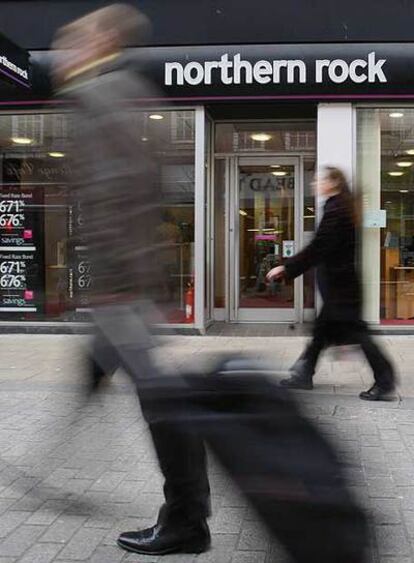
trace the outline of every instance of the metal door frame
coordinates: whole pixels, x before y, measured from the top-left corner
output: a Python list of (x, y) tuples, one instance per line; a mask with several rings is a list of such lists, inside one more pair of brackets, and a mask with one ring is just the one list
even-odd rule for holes
[(245, 309), (239, 307), (239, 274), (240, 270), (239, 213), (240, 192), (239, 187), (239, 165), (259, 164), (268, 165), (277, 164), (294, 166), (295, 184), (294, 204), (295, 208), (294, 215), (295, 226), (294, 224), (295, 246), (296, 250), (302, 247), (303, 237), (303, 157), (297, 156), (276, 156), (269, 155), (265, 156), (236, 156), (229, 158), (227, 167), (228, 177), (226, 184), (226, 197), (228, 225), (226, 225), (227, 238), (226, 247), (227, 265), (226, 269), (227, 289), (227, 306), (228, 310), (226, 316), (230, 322), (271, 322), (276, 323), (297, 322), (303, 322), (304, 311), (303, 306), (303, 277), (296, 278), (294, 282), (294, 305), (292, 309), (273, 308)]

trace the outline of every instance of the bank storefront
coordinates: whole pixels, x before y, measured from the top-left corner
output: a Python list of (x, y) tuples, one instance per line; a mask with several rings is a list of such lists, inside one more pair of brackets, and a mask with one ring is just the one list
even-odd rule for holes
[[(404, 44), (308, 44), (287, 45), (180, 47), (131, 50), (131, 61), (145, 64), (147, 73), (163, 87), (169, 100), (161, 106), (157, 99), (137, 100), (130, 119), (144, 124), (146, 134), (138, 141), (151, 144), (151, 138), (163, 137), (159, 178), (164, 198), (163, 221), (156, 235), (167, 244), (159, 257), (164, 266), (162, 307), (167, 324), (202, 331), (213, 321), (296, 323), (312, 320), (319, 304), (312, 272), (294, 282), (281, 281), (267, 286), (264, 281), (266, 272), (293, 254), (312, 238), (321, 204), (313, 196), (311, 184), (316, 170), (326, 164), (340, 166), (347, 174), (354, 190), (360, 192), (363, 209), (362, 242), (362, 268), (365, 296), (365, 318), (374, 325), (414, 327), (414, 49)], [(69, 154), (71, 138), (71, 115), (59, 101), (52, 101), (42, 78), (49, 54), (33, 52), (32, 87), (2, 94), (0, 121), (1, 164), (0, 211), (0, 322), (5, 326), (63, 325), (73, 328), (88, 321), (89, 297), (94, 278), (82, 238), (83, 212), (71, 198)], [(25, 69), (20, 64), (19, 80)]]

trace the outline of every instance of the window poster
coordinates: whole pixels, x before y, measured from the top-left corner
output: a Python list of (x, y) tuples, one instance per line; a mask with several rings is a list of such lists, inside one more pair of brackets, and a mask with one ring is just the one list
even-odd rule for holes
[(2, 184), (0, 188), (0, 313), (42, 313), (44, 300), (43, 215), (43, 191), (33, 186), (23, 186)]

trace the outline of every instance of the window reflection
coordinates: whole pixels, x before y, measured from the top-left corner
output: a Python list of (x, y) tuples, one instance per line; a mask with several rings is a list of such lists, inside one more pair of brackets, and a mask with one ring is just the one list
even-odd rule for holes
[(239, 123), (225, 123), (217, 124), (215, 146), (216, 153), (255, 152), (291, 152), (316, 151), (316, 134), (314, 122), (278, 122), (271, 123), (262, 123), (258, 122), (254, 123), (245, 122)]
[[(365, 248), (363, 268), (373, 267), (376, 276), (380, 276), (380, 307), (379, 316), (382, 322), (388, 324), (410, 324), (414, 322), (414, 109), (385, 108), (383, 109), (362, 109), (358, 111), (358, 167), (360, 188), (362, 192), (365, 215), (363, 234), (363, 244)], [(379, 239), (374, 239), (376, 230), (372, 226), (372, 213), (384, 209), (386, 213), (385, 226), (380, 229)], [(370, 257), (369, 250), (375, 251), (374, 245), (380, 245), (380, 264), (375, 264), (375, 257)], [(365, 279), (366, 285), (371, 279), (366, 274)]]
[[(83, 320), (89, 309), (88, 295), (93, 283), (93, 275), (82, 233), (82, 211), (73, 199), (70, 188), (71, 171), (69, 158), (72, 122), (70, 113), (50, 114), (34, 114), (0, 115), (0, 146), (1, 152), (0, 185), (0, 314), (2, 319), (15, 320)], [(186, 322), (185, 307), (185, 294), (194, 277), (194, 198), (195, 124), (193, 111), (133, 112), (130, 116), (143, 126), (142, 143), (155, 143), (159, 152), (160, 164), (158, 178), (163, 196), (163, 222), (158, 228), (157, 236), (168, 244), (158, 257), (164, 264), (164, 294), (161, 306), (168, 321), (176, 323)]]

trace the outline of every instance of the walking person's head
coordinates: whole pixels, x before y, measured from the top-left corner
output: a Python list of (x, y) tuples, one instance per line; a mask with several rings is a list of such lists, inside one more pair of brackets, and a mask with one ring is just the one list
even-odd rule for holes
[(59, 28), (55, 35), (52, 45), (52, 48), (55, 52), (51, 71), (53, 84), (55, 88), (60, 88), (67, 82), (68, 78), (80, 65), (81, 55), (83, 47), (84, 35), (77, 21), (76, 21)]
[(149, 19), (141, 12), (129, 4), (117, 3), (92, 12), (59, 29), (54, 40), (53, 48), (65, 51), (64, 57), (60, 57), (54, 69), (54, 74), (60, 83), (69, 80), (73, 74), (80, 74), (83, 69), (96, 65), (103, 61), (120, 54), (124, 48), (144, 43), (150, 34), (151, 26)]
[(87, 50), (89, 56), (92, 60), (97, 59), (117, 53), (128, 47), (140, 45), (144, 42), (149, 35), (151, 26), (148, 18), (142, 12), (130, 5), (121, 3), (116, 3), (90, 13), (85, 16), (78, 21), (84, 30)]
[(349, 184), (343, 171), (336, 167), (330, 166), (326, 166), (320, 173), (317, 183), (317, 190), (318, 195), (324, 198), (329, 198), (337, 195), (341, 195), (342, 207), (347, 208), (351, 219), (357, 227), (361, 222), (361, 205), (360, 194), (351, 192)]
[(340, 194), (350, 195), (350, 188), (344, 173), (339, 168), (331, 166), (324, 167), (319, 176), (317, 182), (317, 191), (320, 196), (329, 197)]

